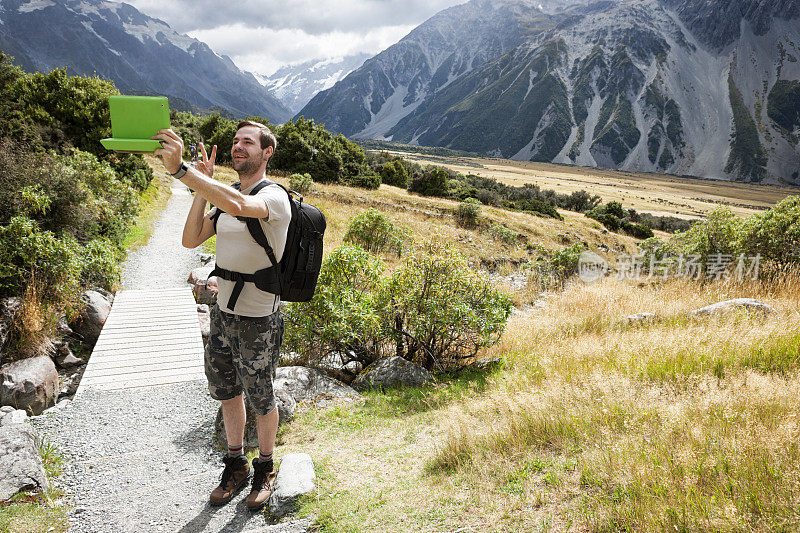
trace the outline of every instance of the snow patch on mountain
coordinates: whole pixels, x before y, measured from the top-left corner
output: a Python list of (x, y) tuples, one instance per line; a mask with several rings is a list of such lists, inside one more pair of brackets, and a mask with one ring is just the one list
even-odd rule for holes
[(17, 12), (23, 13), (27, 13), (43, 9), (49, 7), (54, 6), (55, 2), (48, 0), (32, 0), (25, 4), (20, 5)]

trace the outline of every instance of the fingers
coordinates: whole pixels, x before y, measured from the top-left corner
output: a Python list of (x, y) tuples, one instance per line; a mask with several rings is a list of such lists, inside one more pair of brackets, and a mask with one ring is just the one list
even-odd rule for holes
[(170, 129), (163, 129), (158, 131), (159, 136), (160, 135), (165, 135), (170, 138), (181, 143), (183, 142), (181, 138), (174, 131)]
[(217, 145), (214, 145), (212, 148), (212, 149), (211, 159), (212, 165), (215, 161), (217, 150)]
[(199, 143), (202, 155), (203, 161), (203, 162), (207, 162), (208, 160), (208, 158), (207, 153), (205, 148), (204, 143), (201, 142)]

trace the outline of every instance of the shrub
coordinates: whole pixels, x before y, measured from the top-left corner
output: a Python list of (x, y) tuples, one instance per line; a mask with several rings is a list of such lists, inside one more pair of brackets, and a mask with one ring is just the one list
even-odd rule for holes
[(395, 353), (430, 369), (457, 366), (476, 355), (480, 349), (498, 343), (512, 308), (509, 297), (493, 288), (487, 279), (468, 266), (464, 257), (449, 248), (427, 243), (407, 257), (401, 266), (395, 271), (384, 290), (383, 327), (395, 344)]
[(581, 253), (586, 250), (586, 246), (579, 242), (552, 253), (550, 258), (550, 262), (558, 278), (563, 280), (568, 278), (577, 273), (579, 260)]
[(800, 196), (791, 196), (784, 199), (773, 208), (765, 212), (752, 216), (743, 224), (739, 246), (739, 252), (748, 255), (760, 254), (764, 258), (784, 264), (793, 263), (800, 263)]
[(344, 179), (345, 184), (352, 187), (356, 187), (373, 190), (378, 188), (381, 183), (381, 177), (376, 173), (368, 170), (363, 174), (361, 174)]
[(447, 195), (448, 191), (447, 186), (449, 176), (446, 170), (442, 168), (427, 168), (424, 172), (412, 178), (408, 188), (409, 192), (415, 192), (427, 196), (438, 196), (442, 197)]
[(475, 227), (478, 223), (480, 215), (481, 205), (480, 201), (474, 198), (468, 198), (459, 204), (454, 213), (455, 220), (459, 226), (467, 228)]
[(688, 231), (674, 235), (670, 242), (675, 248), (677, 253), (687, 255), (698, 255), (704, 263), (711, 254), (735, 254), (740, 253), (742, 240), (745, 227), (743, 220), (738, 217), (727, 207), (717, 207), (708, 215), (706, 219), (698, 222)]
[(305, 194), (313, 190), (313, 180), (310, 174), (307, 173), (303, 174), (294, 173), (289, 178), (289, 189), (301, 194)]
[(371, 208), (353, 217), (350, 221), (348, 229), (344, 237), (344, 242), (357, 245), (370, 252), (379, 253), (394, 251), (399, 257), (402, 253), (403, 243), (406, 238), (405, 232), (399, 228), (384, 214), (373, 208)]
[(492, 239), (508, 244), (512, 244), (516, 242), (517, 238), (517, 233), (502, 225), (498, 224), (492, 224), (488, 230), (488, 234)]
[(100, 287), (111, 291), (120, 278), (120, 270), (119, 263), (123, 258), (123, 254), (119, 247), (107, 239), (99, 238), (86, 243), (80, 250), (81, 280), (82, 287)]
[(409, 175), (402, 163), (397, 160), (384, 163), (380, 172), (382, 183), (402, 188), (404, 189), (408, 187)]
[(382, 329), (376, 300), (384, 267), (380, 259), (355, 246), (345, 245), (329, 253), (323, 262), (315, 294), (310, 302), (293, 303), (287, 306), (286, 315), (287, 326), (285, 339), (287, 348), (298, 353), (310, 364), (319, 364), (327, 357), (342, 357), (345, 363), (357, 360), (366, 366), (378, 357), (381, 351)]

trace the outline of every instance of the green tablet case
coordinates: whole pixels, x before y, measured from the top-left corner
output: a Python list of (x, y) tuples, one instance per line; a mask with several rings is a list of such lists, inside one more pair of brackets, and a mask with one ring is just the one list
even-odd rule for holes
[(109, 101), (112, 129), (112, 138), (102, 139), (101, 143), (106, 149), (124, 152), (151, 153), (161, 146), (159, 141), (150, 139), (158, 130), (170, 128), (170, 121), (168, 101), (167, 97), (133, 96), (115, 95), (109, 97)]

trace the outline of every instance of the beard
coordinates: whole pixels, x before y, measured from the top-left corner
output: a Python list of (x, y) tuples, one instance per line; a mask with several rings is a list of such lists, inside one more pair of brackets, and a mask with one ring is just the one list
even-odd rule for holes
[(258, 171), (262, 161), (258, 157), (254, 156), (243, 160), (233, 160), (233, 169), (240, 175), (253, 175)]

